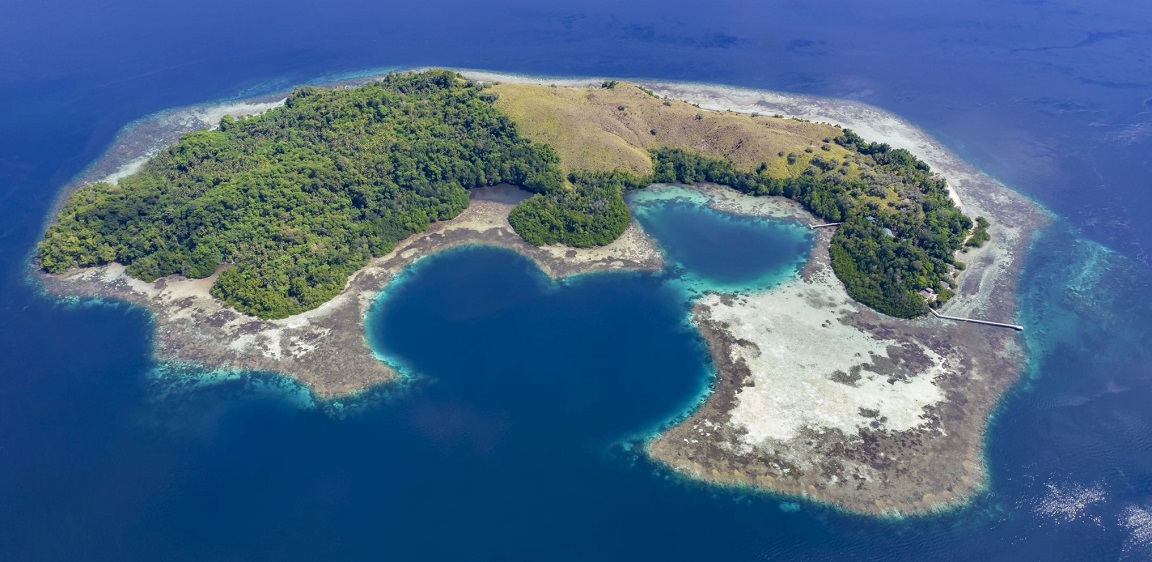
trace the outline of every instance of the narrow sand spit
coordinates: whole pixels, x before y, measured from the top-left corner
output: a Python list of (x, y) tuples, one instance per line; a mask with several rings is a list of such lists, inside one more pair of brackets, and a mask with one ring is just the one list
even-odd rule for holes
[[(708, 343), (716, 374), (713, 391), (698, 410), (648, 443), (648, 453), (677, 470), (715, 482), (750, 485), (774, 491), (807, 496), (852, 511), (871, 513), (917, 513), (960, 503), (986, 485), (982, 438), (991, 410), (1020, 374), (1023, 353), (1017, 332), (929, 318), (907, 321), (881, 316), (851, 301), (830, 270), (827, 249), (833, 231), (820, 229), (814, 251), (799, 277), (759, 294), (705, 294), (694, 306), (692, 318)], [(282, 320), (263, 321), (224, 307), (207, 293), (213, 279), (191, 280), (172, 277), (148, 284), (128, 277), (116, 264), (41, 278), (54, 295), (121, 298), (154, 312), (156, 357), (189, 361), (212, 367), (278, 371), (309, 385), (322, 397), (345, 395), (393, 378), (395, 373), (374, 357), (365, 339), (364, 318), (373, 300), (397, 273), (420, 257), (469, 243), (499, 246), (523, 253), (554, 278), (590, 271), (661, 268), (664, 261), (655, 243), (634, 223), (620, 240), (601, 249), (537, 248), (525, 244), (507, 224), (507, 213), (523, 193), (512, 187), (475, 189), (469, 208), (456, 219), (435, 224), (355, 274), (339, 297), (314, 310)], [(1015, 290), (1031, 235), (1051, 219), (1032, 203), (967, 164), (915, 127), (881, 110), (863, 104), (697, 84), (643, 83), (657, 93), (713, 109), (780, 114), (855, 128), (864, 138), (911, 150), (943, 175), (968, 214), (990, 218), (993, 243), (960, 257), (969, 265), (958, 280), (957, 295), (945, 308), (946, 313), (1011, 322), (1016, 313)], [(282, 95), (262, 99), (166, 112), (134, 124), (72, 187), (100, 179), (114, 181), (131, 173), (150, 156), (188, 131), (216, 126), (221, 116), (259, 113), (282, 102)], [(748, 215), (813, 219), (791, 202), (774, 198), (750, 198), (716, 186), (697, 186), (715, 208)], [(600, 79), (559, 79), (461, 71), (476, 80), (583, 86), (600, 83)]]

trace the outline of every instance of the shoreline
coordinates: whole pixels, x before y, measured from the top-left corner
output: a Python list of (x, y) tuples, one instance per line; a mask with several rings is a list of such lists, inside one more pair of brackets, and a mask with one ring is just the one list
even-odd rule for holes
[(308, 386), (319, 399), (347, 396), (398, 378), (395, 368), (384, 363), (368, 342), (365, 329), (367, 314), (378, 295), (385, 291), (395, 277), (417, 259), (445, 250), (472, 245), (488, 245), (512, 250), (533, 261), (547, 276), (558, 280), (578, 274), (613, 270), (658, 271), (664, 267), (661, 252), (634, 221), (616, 242), (600, 248), (578, 249), (556, 246), (532, 247), (516, 235), (506, 220), (514, 201), (527, 195), (511, 185), (473, 189), (468, 208), (454, 219), (435, 223), (426, 231), (403, 240), (390, 254), (374, 259), (350, 278), (344, 292), (317, 308), (279, 320), (261, 320), (226, 307), (208, 292), (217, 274), (205, 279), (186, 279), (175, 275), (148, 283), (128, 277), (120, 264), (71, 271), (57, 275), (38, 274), (45, 290), (58, 298), (116, 298), (148, 309), (154, 316), (154, 355), (160, 361), (184, 361), (212, 368), (278, 372)]
[[(881, 316), (865, 309), (840, 315), (839, 322), (873, 333), (897, 333), (945, 356), (951, 348), (967, 351), (950, 370), (932, 378), (945, 399), (925, 406), (926, 428), (937, 422), (945, 433), (932, 440), (916, 434), (918, 427), (895, 431), (855, 430), (816, 424), (801, 427), (801, 435), (790, 440), (765, 440), (777, 456), (824, 460), (820, 475), (797, 474), (791, 470), (763, 470), (773, 462), (756, 449), (733, 455), (732, 450), (746, 445), (747, 426), (732, 422), (739, 394), (748, 388), (752, 377), (745, 362), (789, 338), (784, 330), (775, 332), (776, 342), (735, 338), (730, 329), (709, 316), (722, 307), (719, 302), (704, 303), (704, 298), (693, 306), (692, 318), (708, 344), (716, 376), (713, 393), (699, 409), (646, 444), (650, 456), (684, 475), (722, 484), (744, 486), (790, 495), (797, 495), (850, 512), (889, 517), (931, 513), (962, 506), (988, 486), (985, 432), (999, 403), (1022, 375), (1025, 362), (1024, 338), (1014, 331), (946, 323), (930, 317), (906, 321)], [(956, 296), (941, 309), (943, 313), (1013, 322), (1017, 315), (1016, 286), (1034, 235), (1053, 220), (1049, 212), (963, 161), (925, 133), (897, 117), (863, 104), (699, 84), (640, 82), (658, 94), (686, 100), (711, 109), (784, 114), (851, 127), (869, 140), (909, 149), (947, 179), (952, 192), (968, 214), (985, 216), (992, 221), (992, 242), (959, 257), (969, 265), (960, 277)], [(855, 468), (889, 467), (873, 472), (905, 475), (883, 483), (867, 477), (863, 486), (828, 485), (843, 476), (850, 456), (858, 456)], [(800, 277), (806, 283), (828, 266), (827, 248), (833, 232), (820, 229), (812, 254)], [(763, 214), (759, 211), (740, 208), (738, 194), (732, 193), (712, 205), (731, 212)], [(737, 349), (751, 344), (754, 349), (748, 354)], [(883, 451), (899, 444), (902, 451)], [(705, 432), (710, 442), (701, 446)], [(704, 421), (713, 425), (701, 431)]]
[[(918, 386), (925, 401), (920, 414), (894, 409), (892, 427), (861, 429), (843, 411), (830, 416), (831, 421), (760, 420), (739, 409), (741, 395), (750, 398), (772, 378), (754, 377), (747, 364), (774, 344), (804, 344), (784, 331), (768, 339), (735, 337), (733, 327), (713, 317), (733, 312), (736, 297), (711, 293), (697, 298), (688, 321), (697, 326), (712, 358), (716, 381), (700, 403), (644, 446), (651, 457), (681, 473), (717, 484), (746, 485), (778, 493), (802, 496), (852, 512), (879, 515), (926, 513), (959, 505), (987, 486), (984, 434), (996, 405), (1023, 373), (1023, 346), (1019, 337), (925, 318), (909, 321), (886, 318), (850, 302), (812, 301), (806, 311), (834, 313), (837, 329), (879, 341), (907, 338), (925, 351), (908, 351), (910, 358), (936, 354), (951, 366)], [(660, 270), (665, 263), (658, 246), (633, 221), (621, 239), (603, 248), (529, 247), (507, 225), (507, 211), (523, 192), (507, 187), (473, 189), (468, 209), (454, 219), (434, 224), (354, 274), (342, 294), (316, 309), (278, 321), (262, 321), (225, 308), (207, 293), (211, 280), (162, 279), (150, 284), (129, 278), (117, 264), (40, 278), (46, 290), (59, 297), (107, 297), (147, 307), (154, 315), (154, 353), (158, 359), (187, 361), (211, 367), (280, 372), (308, 386), (319, 399), (350, 395), (398, 377), (368, 345), (364, 323), (369, 308), (399, 272), (421, 256), (472, 244), (499, 246), (523, 254), (554, 279), (602, 270)], [(849, 126), (869, 140), (911, 150), (949, 181), (950, 193), (967, 214), (989, 217), (993, 242), (962, 257), (969, 265), (944, 313), (1009, 321), (1016, 316), (1016, 286), (1031, 236), (1052, 219), (1042, 208), (976, 169), (910, 123), (866, 104), (706, 84), (635, 80), (657, 94), (722, 111), (774, 113)], [(233, 115), (257, 113), (280, 104), (280, 93), (171, 110), (140, 119), (125, 128), (102, 156), (60, 191), (57, 205), (79, 184), (132, 172), (132, 166), (190, 130), (215, 127), (223, 111)], [(827, 249), (832, 233), (822, 228), (798, 280), (752, 296), (766, 303), (801, 284), (827, 292)], [(743, 196), (724, 187), (696, 186), (716, 209), (762, 217), (766, 208), (800, 207)], [(576, 86), (600, 84), (601, 79), (537, 77), (459, 69), (455, 70), (472, 79)], [(839, 470), (772, 472), (772, 461), (760, 445), (771, 441), (772, 455), (796, 456), (799, 461), (841, 465)], [(862, 487), (847, 491), (842, 475), (855, 473)], [(362, 83), (378, 77), (362, 75), (327, 86)], [(765, 330), (773, 327), (755, 319), (739, 323)], [(898, 351), (880, 362), (901, 363)], [(890, 481), (876, 477), (888, 473), (905, 475)], [(950, 355), (954, 349), (969, 349), (971, 354)], [(750, 431), (766, 439), (748, 441)], [(711, 423), (706, 432), (690, 426)], [(846, 454), (854, 464), (845, 473)]]
[[(896, 431), (881, 427), (853, 432), (827, 425), (795, 423), (796, 433), (789, 438), (767, 439), (772, 445), (761, 449), (746, 446), (747, 427), (732, 422), (743, 392), (754, 386), (755, 374), (748, 364), (749, 354), (738, 353), (741, 347), (762, 346), (753, 355), (772, 352), (767, 348), (799, 346), (797, 339), (773, 327), (775, 346), (765, 341), (749, 341), (744, 333), (734, 334), (729, 320), (714, 318), (716, 310), (749, 297), (711, 293), (693, 303), (689, 319), (706, 343), (714, 374), (711, 392), (695, 411), (668, 426), (644, 445), (647, 456), (685, 477), (738, 488), (802, 498), (848, 513), (893, 517), (939, 512), (961, 506), (986, 487), (987, 471), (983, 452), (985, 419), (968, 411), (947, 419), (937, 414)], [(839, 319), (845, 327), (862, 334), (889, 333), (898, 325), (898, 338), (925, 343), (924, 349), (945, 352), (952, 342), (932, 342), (952, 329), (950, 323), (892, 320), (858, 307)], [(799, 277), (750, 297), (767, 306), (796, 310), (787, 303), (787, 294), (814, 286), (843, 293), (831, 274), (827, 253), (831, 232), (821, 232)], [(800, 404), (805, 409), (822, 410), (809, 397), (774, 386), (780, 400)], [(902, 472), (920, 479), (934, 475), (944, 477), (933, 482), (912, 483), (891, 476)], [(847, 305), (845, 300), (833, 306), (800, 306), (803, 313), (816, 314)], [(949, 400), (943, 396), (923, 406), (928, 411), (948, 408)], [(818, 381), (784, 377), (783, 384), (808, 385)], [(991, 391), (982, 398), (998, 404), (999, 394)], [(945, 437), (960, 438), (961, 442), (930, 442)], [(931, 375), (933, 383), (944, 383), (940, 373)], [(713, 206), (728, 210), (728, 206), (713, 200)], [(853, 484), (836, 488), (829, 481)], [(895, 372), (898, 378), (916, 374)]]

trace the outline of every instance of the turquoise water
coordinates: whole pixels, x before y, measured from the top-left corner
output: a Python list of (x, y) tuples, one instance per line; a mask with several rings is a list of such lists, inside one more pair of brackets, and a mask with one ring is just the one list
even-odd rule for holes
[[(366, 319), (368, 337), (377, 356), (409, 377), (440, 381), (446, 377), (493, 378), (497, 395), (516, 395), (547, 378), (551, 383), (572, 385), (548, 392), (567, 397), (590, 395), (609, 401), (611, 405), (573, 405), (568, 431), (583, 432), (580, 408), (593, 408), (603, 414), (597, 417), (620, 436), (642, 437), (686, 413), (707, 392), (708, 365), (701, 343), (686, 321), (691, 300), (702, 287), (764, 289), (794, 273), (810, 250), (811, 241), (799, 225), (788, 222), (737, 216), (712, 210), (695, 192), (678, 188), (658, 198), (641, 199), (632, 205), (644, 226), (675, 259), (659, 274), (618, 272), (585, 274), (554, 282), (528, 260), (510, 251), (479, 246), (454, 249), (418, 260), (382, 293)], [(640, 416), (637, 422), (612, 421), (612, 408)], [(683, 341), (661, 341), (659, 334), (683, 334)], [(654, 393), (662, 398), (629, 395), (629, 391)], [(745, 252), (748, 243), (760, 244), (763, 251)], [(520, 370), (540, 372), (521, 375)], [(662, 326), (644, 328), (654, 322)]]
[[(11, 0), (0, 27), (0, 256), (0, 560), (210, 560), (305, 559), (598, 560), (617, 559), (1104, 560), (1152, 558), (1152, 374), (1150, 370), (1152, 207), (1152, 112), (1145, 2), (1082, 4), (1055, 1), (883, 2), (829, 7), (812, 3), (525, 2), (325, 3), (164, 3), (118, 0), (87, 4)], [(990, 490), (959, 511), (901, 522), (838, 515), (808, 502), (713, 488), (677, 478), (637, 454), (634, 440), (689, 406), (707, 383), (706, 357), (684, 319), (686, 299), (701, 288), (683, 274), (594, 276), (553, 285), (515, 256), (478, 250), (433, 261), (419, 279), (406, 298), (466, 300), (518, 286), (489, 320), (400, 314), (412, 329), (457, 337), (439, 340), (431, 358), (382, 333), (378, 341), (412, 368), (410, 380), (337, 403), (316, 402), (305, 390), (271, 373), (214, 374), (188, 368), (160, 373), (152, 358), (149, 315), (126, 305), (64, 306), (43, 297), (26, 280), (27, 259), (60, 188), (102, 153), (123, 125), (166, 108), (273, 91), (361, 69), (423, 65), (485, 68), (533, 74), (659, 78), (728, 84), (866, 101), (908, 118), (996, 177), (1052, 208), (1060, 220), (1033, 248), (1020, 290), (1029, 365), (1027, 378), (1005, 398), (989, 432)], [(514, 331), (557, 360), (483, 333), (499, 320), (523, 319), (528, 303), (583, 319), (562, 333), (557, 316), (541, 316)], [(449, 284), (453, 270), (494, 273), (486, 286)], [(578, 357), (564, 342), (604, 345), (600, 357)], [(634, 374), (614, 368), (653, 360), (663, 369)], [(460, 353), (469, 353), (469, 371), (442, 371)], [(582, 372), (595, 393), (574, 387)], [(478, 379), (509, 394), (487, 394)]]
[[(188, 366), (149, 366), (147, 314), (124, 304), (29, 306), (24, 315), (71, 320), (74, 331), (99, 321), (101, 337), (78, 338), (66, 331), (56, 334), (71, 354), (41, 357), (72, 391), (52, 401), (22, 402), (0, 415), (39, 420), (68, 440), (65, 446), (8, 438), (7, 446), (22, 452), (3, 458), (5, 474), (23, 484), (5, 492), (3, 549), (53, 559), (168, 558), (250, 558), (553, 559), (748, 559), (768, 557), (891, 559), (947, 558), (960, 551), (1045, 552), (1083, 559), (1102, 552), (1135, 559), (1152, 543), (1152, 505), (1138, 498), (1152, 487), (1139, 459), (1110, 452), (1148, 447), (1146, 427), (1133, 416), (1152, 387), (1125, 367), (1147, 360), (1140, 320), (1149, 306), (1128, 297), (1146, 286), (1139, 267), (1058, 227), (1044, 234), (1027, 266), (1021, 301), (1031, 355), (1028, 383), (1008, 395), (989, 432), (992, 488), (964, 508), (937, 516), (888, 521), (845, 515), (807, 501), (702, 484), (671, 473), (643, 456), (641, 443), (706, 397), (710, 376), (706, 350), (687, 318), (692, 299), (707, 287), (762, 288), (789, 278), (811, 247), (803, 225), (720, 214), (691, 192), (672, 189), (633, 202), (641, 220), (673, 258), (664, 272), (586, 274), (555, 283), (524, 258), (508, 250), (469, 246), (420, 259), (383, 293), (369, 314), (367, 335), (379, 357), (403, 369), (408, 378), (338, 402), (315, 401), (304, 388), (273, 374), (199, 370)], [(748, 239), (775, 251), (747, 253), (737, 242)], [(712, 226), (728, 236), (694, 236)], [(81, 364), (68, 360), (79, 352), (90, 359)], [(92, 377), (93, 368), (121, 376)]]
[(763, 289), (771, 286), (797, 271), (806, 260), (813, 244), (813, 237), (806, 225), (794, 220), (770, 220), (710, 210), (706, 197), (694, 191), (675, 186), (660, 186), (632, 194), (629, 198), (635, 217), (647, 232), (657, 240), (684, 286), (695, 293), (708, 290), (735, 292)]

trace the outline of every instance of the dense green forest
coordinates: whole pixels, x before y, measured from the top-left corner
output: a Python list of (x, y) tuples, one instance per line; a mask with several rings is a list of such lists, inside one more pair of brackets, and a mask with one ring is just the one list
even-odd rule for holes
[(514, 208), (509, 215), (509, 222), (520, 236), (533, 245), (562, 244), (575, 247), (601, 246), (611, 242), (620, 236), (630, 223), (630, 213), (623, 198), (624, 190), (645, 187), (651, 183), (647, 178), (639, 178), (632, 174), (620, 171), (608, 173), (577, 172), (568, 175), (574, 189), (535, 195)]
[(211, 292), (239, 310), (266, 318), (280, 318), (315, 307), (341, 292), (349, 276), (372, 257), (387, 253), (397, 241), (426, 228), (430, 222), (455, 217), (469, 204), (466, 188), (507, 182), (544, 195), (564, 190), (557, 158), (550, 147), (534, 144), (519, 135), (513, 123), (481, 98), (478, 88), (446, 71), (389, 75), (381, 82), (345, 89), (300, 88), (290, 95), (285, 105), (259, 116), (236, 120), (224, 118), (218, 130), (192, 132), (117, 185), (96, 182), (70, 195), (39, 247), (39, 265), (49, 272), (113, 262), (126, 263), (130, 274), (145, 281), (176, 273), (195, 278), (210, 276), (222, 262), (234, 265), (223, 271)]
[(211, 292), (238, 310), (265, 318), (280, 318), (319, 306), (339, 293), (352, 273), (432, 222), (454, 217), (468, 206), (467, 188), (511, 182), (535, 194), (513, 209), (508, 221), (526, 241), (538, 245), (559, 243), (576, 247), (604, 245), (619, 237), (631, 220), (622, 194), (658, 182), (719, 182), (751, 195), (778, 195), (796, 200), (823, 220), (844, 223), (832, 238), (832, 266), (853, 298), (883, 313), (909, 318), (926, 312), (917, 290), (934, 287), (944, 300), (951, 294), (943, 285), (954, 252), (966, 243), (977, 246), (988, 239), (986, 220), (968, 237), (973, 223), (950, 202), (944, 182), (907, 151), (864, 141), (848, 129), (833, 141), (849, 150), (861, 174), (851, 174), (849, 163), (827, 155), (811, 157), (806, 171), (792, 178), (771, 177), (764, 164), (755, 172), (738, 171), (731, 162), (678, 149), (652, 149), (654, 175), (642, 178), (626, 172), (572, 172), (566, 185), (553, 148), (523, 138), (512, 121), (491, 105), (495, 97), (449, 71), (393, 74), (363, 87), (332, 90), (304, 87), (293, 92), (282, 107), (246, 119), (223, 118), (218, 129), (191, 133), (147, 163), (140, 172), (114, 183), (91, 183), (69, 196), (38, 248), (39, 265), (49, 273), (119, 261), (132, 276), (149, 281), (172, 273), (202, 279), (226, 264)]
[(955, 265), (953, 255), (964, 243), (973, 224), (949, 199), (945, 181), (931, 173), (928, 166), (903, 149), (891, 149), (887, 144), (867, 143), (849, 129), (832, 141), (853, 151), (865, 173), (850, 179), (840, 171), (844, 165), (814, 157), (806, 171), (793, 178), (769, 177), (764, 165), (756, 172), (740, 172), (730, 162), (676, 149), (653, 149), (654, 181), (692, 183), (707, 181), (727, 185), (747, 194), (785, 196), (798, 202), (826, 222), (843, 222), (834, 235), (830, 250), (833, 268), (852, 298), (878, 311), (897, 317), (910, 318), (926, 313), (926, 303), (916, 292), (927, 287), (938, 291), (941, 304), (952, 294), (941, 284), (950, 281), (947, 265)]

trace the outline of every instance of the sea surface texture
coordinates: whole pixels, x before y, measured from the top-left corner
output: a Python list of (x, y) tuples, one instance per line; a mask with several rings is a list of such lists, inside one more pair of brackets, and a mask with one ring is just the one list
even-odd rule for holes
[[(858, 559), (863, 560), (1144, 560), (1152, 558), (1152, 285), (1152, 189), (1152, 71), (1152, 10), (1146, 2), (1017, 1), (822, 3), (676, 2), (451, 2), (235, 3), (212, 0), (195, 4), (112, 0), (99, 3), (7, 0), (0, 9), (0, 383), (0, 560), (257, 560), (261, 559), (636, 560)], [(62, 302), (43, 296), (31, 280), (28, 260), (61, 189), (108, 148), (122, 127), (165, 108), (279, 92), (297, 84), (427, 65), (558, 76), (600, 76), (710, 82), (867, 102), (911, 120), (987, 172), (1052, 210), (1058, 220), (1036, 238), (1019, 290), (1029, 365), (995, 415), (988, 433), (989, 488), (962, 508), (929, 516), (890, 520), (850, 515), (802, 499), (720, 488), (686, 480), (645, 459), (642, 440), (689, 411), (709, 390), (708, 354), (687, 316), (691, 300), (705, 290), (756, 290), (791, 276), (812, 242), (797, 224), (720, 215), (688, 197), (634, 197), (635, 214), (671, 257), (660, 274), (590, 274), (555, 283), (514, 252), (467, 247), (422, 259), (381, 295), (369, 317), (369, 340), (380, 357), (405, 371), (405, 380), (340, 402), (323, 402), (276, 374), (219, 372), (152, 361), (149, 313), (115, 302)]]

